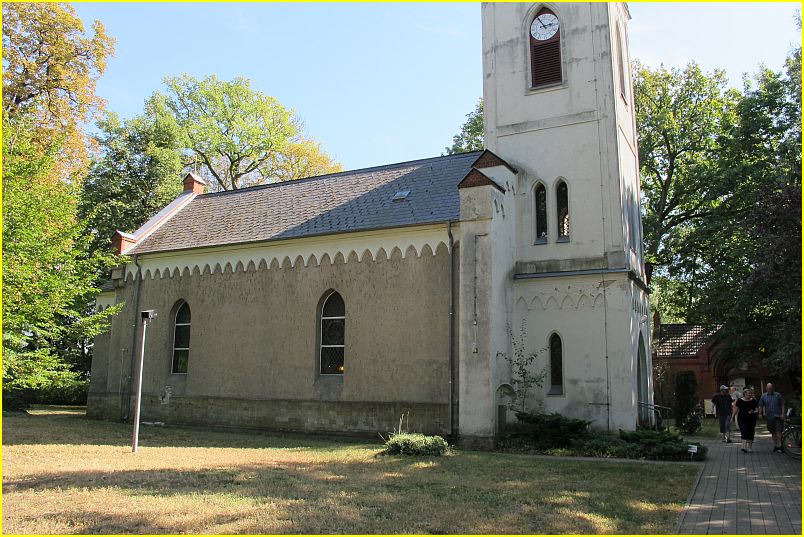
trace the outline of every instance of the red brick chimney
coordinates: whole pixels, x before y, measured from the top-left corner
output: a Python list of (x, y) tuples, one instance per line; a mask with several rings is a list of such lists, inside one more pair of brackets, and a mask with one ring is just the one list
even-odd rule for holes
[(122, 254), (137, 242), (137, 240), (134, 235), (117, 230), (112, 239), (112, 251), (116, 254), (120, 255)]
[(657, 342), (661, 335), (661, 317), (659, 311), (655, 310), (653, 315), (652, 337), (654, 342)]
[(183, 183), (183, 193), (192, 192), (198, 194), (203, 194), (206, 188), (207, 184), (201, 178), (194, 174), (195, 173), (190, 172), (185, 176)]

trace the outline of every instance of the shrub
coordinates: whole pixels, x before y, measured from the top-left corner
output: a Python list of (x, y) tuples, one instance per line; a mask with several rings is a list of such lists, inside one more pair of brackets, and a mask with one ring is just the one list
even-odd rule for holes
[(389, 439), (385, 443), (385, 448), (384, 453), (392, 455), (396, 454), (409, 455), (440, 456), (445, 453), (449, 447), (447, 441), (440, 436), (428, 436), (423, 434), (413, 433), (395, 433), (390, 435)]
[(684, 434), (691, 435), (695, 433), (701, 429), (704, 417), (704, 413), (700, 405), (697, 405), (691, 409), (686, 416), (680, 419), (676, 419), (677, 428)]
[(22, 411), (30, 406), (34, 401), (34, 394), (33, 390), (27, 389), (17, 389), (5, 390), (4, 388), (2, 395), (2, 405), (3, 411)]
[(40, 404), (63, 405), (86, 405), (88, 395), (89, 379), (65, 379), (57, 383), (53, 383), (38, 390), (34, 394), (34, 398), (35, 402)]
[[(689, 460), (688, 443), (679, 435), (665, 430), (657, 431), (646, 429), (639, 429), (635, 431), (620, 431), (620, 438), (627, 442), (639, 445), (643, 454), (642, 458), (657, 460), (668, 460), (672, 461)], [(699, 443), (695, 443), (699, 450), (693, 455), (692, 460), (704, 460), (709, 449)]]
[[(517, 431), (498, 440), (498, 447), (518, 451), (526, 450), (556, 456), (580, 456), (613, 458), (664, 460), (668, 461), (705, 460), (708, 449), (698, 443), (698, 451), (690, 457), (687, 443), (680, 435), (663, 430), (639, 429), (635, 431), (620, 431), (618, 435), (610, 435), (591, 432), (588, 427), (589, 422), (562, 417), (556, 414), (546, 415), (529, 414), (519, 417), (523, 421)], [(551, 425), (556, 427), (552, 430), (548, 429)]]
[(698, 402), (698, 383), (694, 372), (689, 370), (679, 371), (676, 377), (675, 402), (673, 409), (677, 428), (685, 434), (693, 434), (701, 428), (703, 416), (703, 413)]
[(589, 429), (590, 421), (565, 417), (557, 413), (546, 414), (538, 413), (519, 412), (515, 415), (523, 425), (515, 435), (527, 437), (533, 445), (537, 445), (545, 449), (556, 448), (568, 448), (574, 443), (590, 438), (591, 434)]
[(620, 431), (619, 438), (627, 442), (638, 443), (646, 445), (655, 445), (668, 442), (683, 442), (683, 438), (679, 435), (666, 430), (661, 430), (657, 431), (652, 429), (638, 429), (634, 431)]

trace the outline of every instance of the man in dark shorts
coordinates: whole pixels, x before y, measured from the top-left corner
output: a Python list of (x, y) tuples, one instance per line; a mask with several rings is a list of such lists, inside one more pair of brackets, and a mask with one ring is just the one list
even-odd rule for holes
[(711, 400), (715, 408), (715, 411), (719, 422), (720, 432), (722, 435), (722, 442), (732, 443), (730, 438), (732, 414), (732, 406), (733, 400), (729, 393), (729, 388), (724, 385), (720, 385), (720, 391)]
[(779, 393), (774, 391), (774, 383), (767, 383), (765, 392), (759, 401), (760, 416), (764, 416), (767, 420), (767, 427), (773, 438), (774, 444), (773, 452), (783, 452), (782, 443), (782, 433), (784, 425), (784, 418), (785, 406), (783, 396)]

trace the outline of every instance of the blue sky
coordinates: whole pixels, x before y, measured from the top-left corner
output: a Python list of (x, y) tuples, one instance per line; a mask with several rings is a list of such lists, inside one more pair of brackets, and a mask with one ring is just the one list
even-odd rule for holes
[[(253, 86), (295, 110), (304, 121), (307, 132), (348, 169), (436, 156), (444, 150), (482, 93), (480, 6), (475, 3), (314, 4), (254, 3), (74, 3), (75, 9), (88, 26), (97, 18), (117, 41), (117, 49), (96, 89), (110, 109), (127, 118), (140, 113), (145, 99), (154, 91), (162, 89), (162, 78), (186, 72), (199, 78), (213, 73), (227, 80), (239, 75), (251, 79)], [(652, 66), (682, 66), (694, 59), (706, 69), (725, 68), (733, 85), (740, 87), (743, 72), (753, 72), (761, 62), (773, 69), (781, 69), (788, 50), (801, 39), (793, 18), (799, 3), (629, 3), (632, 19), (629, 30), (632, 57)]]

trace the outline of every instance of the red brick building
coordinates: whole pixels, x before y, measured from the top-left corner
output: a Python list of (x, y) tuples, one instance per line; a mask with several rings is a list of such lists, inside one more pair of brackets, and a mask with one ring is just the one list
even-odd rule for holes
[(655, 347), (653, 351), (654, 365), (655, 400), (658, 405), (672, 406), (676, 372), (689, 369), (694, 372), (698, 381), (698, 391), (701, 404), (707, 415), (714, 414), (711, 399), (721, 385), (734, 386), (741, 390), (748, 385), (761, 392), (767, 382), (777, 382), (777, 390), (784, 394), (792, 394), (788, 381), (770, 374), (758, 359), (750, 359), (738, 360), (729, 355), (724, 355), (718, 334), (723, 325), (719, 324), (708, 325), (694, 324), (661, 324), (658, 312), (654, 314), (653, 339)]

